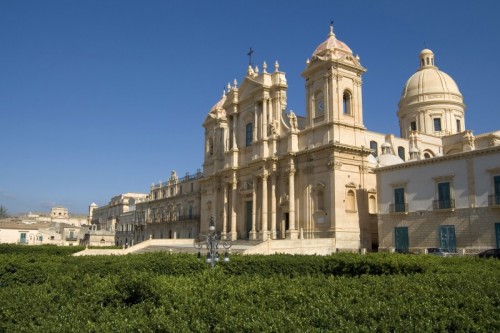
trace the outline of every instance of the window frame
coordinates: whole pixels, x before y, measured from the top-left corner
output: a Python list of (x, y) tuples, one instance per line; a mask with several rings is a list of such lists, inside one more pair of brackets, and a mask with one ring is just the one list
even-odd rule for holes
[(434, 117), (433, 120), (434, 132), (442, 132), (442, 124), (441, 117)]
[[(346, 115), (352, 116), (353, 115), (352, 108), (352, 93), (347, 89), (346, 88), (343, 92), (342, 104), (343, 114)], [(345, 97), (347, 96), (348, 98)]]
[(252, 122), (248, 122), (245, 126), (245, 146), (248, 147), (252, 145), (253, 143), (253, 124)]

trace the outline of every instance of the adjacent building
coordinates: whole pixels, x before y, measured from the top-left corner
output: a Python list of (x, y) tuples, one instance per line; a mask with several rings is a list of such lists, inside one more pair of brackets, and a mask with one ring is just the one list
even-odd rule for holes
[(75, 215), (70, 215), (68, 209), (60, 206), (52, 207), (50, 214), (39, 214), (31, 213), (19, 217), (0, 220), (0, 243), (4, 243), (30, 245), (40, 245), (44, 244), (59, 245), (80, 245), (87, 227), (87, 217)]

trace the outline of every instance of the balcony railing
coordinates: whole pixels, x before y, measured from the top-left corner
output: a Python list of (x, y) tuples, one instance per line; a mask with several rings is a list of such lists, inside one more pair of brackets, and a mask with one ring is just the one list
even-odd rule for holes
[(455, 207), (455, 200), (453, 199), (449, 199), (451, 200), (434, 200), (433, 203), (433, 209), (435, 210), (439, 210), (454, 209)]
[(66, 241), (76, 241), (79, 239), (76, 237), (66, 237)]
[(500, 207), (500, 194), (495, 194), (493, 195), (489, 195), (488, 200), (490, 208), (491, 207)]
[(200, 219), (200, 215), (196, 214), (190, 214), (192, 215), (187, 215), (175, 216), (171, 218), (159, 218), (151, 219), (147, 222), (149, 223), (167, 223), (178, 222), (194, 220), (198, 220)]
[(399, 204), (390, 204), (389, 207), (390, 213), (404, 213), (408, 212), (408, 204), (406, 203), (403, 203)]

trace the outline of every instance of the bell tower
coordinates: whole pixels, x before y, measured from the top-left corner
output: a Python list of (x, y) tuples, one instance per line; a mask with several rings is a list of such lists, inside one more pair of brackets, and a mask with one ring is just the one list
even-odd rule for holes
[[(350, 48), (344, 43), (336, 38), (332, 24), (327, 39), (317, 47), (312, 56), (306, 63), (306, 68), (301, 75), (305, 78), (306, 92), (306, 128), (328, 125), (334, 125), (330, 140), (340, 141), (341, 135), (340, 130), (348, 129), (349, 131), (366, 130), (363, 123), (361, 77), (367, 70), (361, 65), (359, 56), (354, 56)], [(354, 142), (344, 142), (350, 144)]]

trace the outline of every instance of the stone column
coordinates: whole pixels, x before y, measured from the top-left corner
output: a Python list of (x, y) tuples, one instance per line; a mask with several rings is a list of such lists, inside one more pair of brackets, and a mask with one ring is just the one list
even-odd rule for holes
[(257, 239), (256, 224), (256, 211), (257, 207), (256, 203), (257, 199), (257, 192), (256, 194), (257, 186), (257, 180), (254, 176), (253, 182), (252, 195), (252, 229), (250, 233), (250, 238), (251, 240), (255, 240)]
[(258, 104), (256, 103), (254, 103), (254, 116), (253, 133), (253, 142), (255, 143), (258, 139), (258, 131), (259, 127), (258, 122)]
[(263, 139), (267, 139), (267, 109), (269, 100), (266, 97), (263, 101), (262, 126), (262, 137)]
[(264, 98), (263, 100), (262, 115), (262, 119), (261, 123), (262, 123), (261, 129), (262, 127), (261, 135), (262, 139), (262, 143), (261, 156), (266, 158), (269, 154), (268, 139), (268, 134), (267, 136), (268, 130), (267, 116), (268, 112), (269, 100), (268, 98)]
[(276, 230), (276, 179), (276, 174), (273, 174), (271, 178), (271, 230), (271, 238), (275, 240), (277, 235)]
[(238, 148), (237, 141), (237, 134), (238, 128), (237, 124), (238, 120), (238, 116), (237, 114), (233, 114), (233, 149), (237, 149)]
[(222, 216), (223, 222), (223, 232), (222, 230), (223, 235), (226, 235), (227, 233), (227, 219), (228, 199), (228, 184), (223, 182), (223, 212)]
[(324, 107), (323, 112), (325, 122), (328, 122), (330, 118), (330, 93), (329, 95), (330, 90), (329, 88), (331, 77), (330, 73), (329, 73), (324, 76), (323, 95), (323, 99)]
[(294, 162), (292, 158), (290, 162), (289, 179), (289, 230), (287, 230), (287, 239), (298, 239), (298, 233), (296, 229), (295, 222), (295, 193), (294, 189), (295, 185), (294, 179), (296, 170), (295, 171)]
[(268, 224), (267, 203), (267, 181), (268, 175), (266, 171), (262, 176), (262, 215), (261, 236), (261, 240), (265, 241), (266, 240), (268, 239)]
[(237, 216), (236, 208), (237, 202), (237, 195), (238, 197), (237, 188), (237, 184), (236, 177), (234, 177), (232, 181), (232, 200), (231, 204), (232, 208), (231, 219), (231, 227), (230, 236), (231, 240), (236, 240), (237, 238), (237, 232), (236, 230), (237, 226), (236, 222)]

